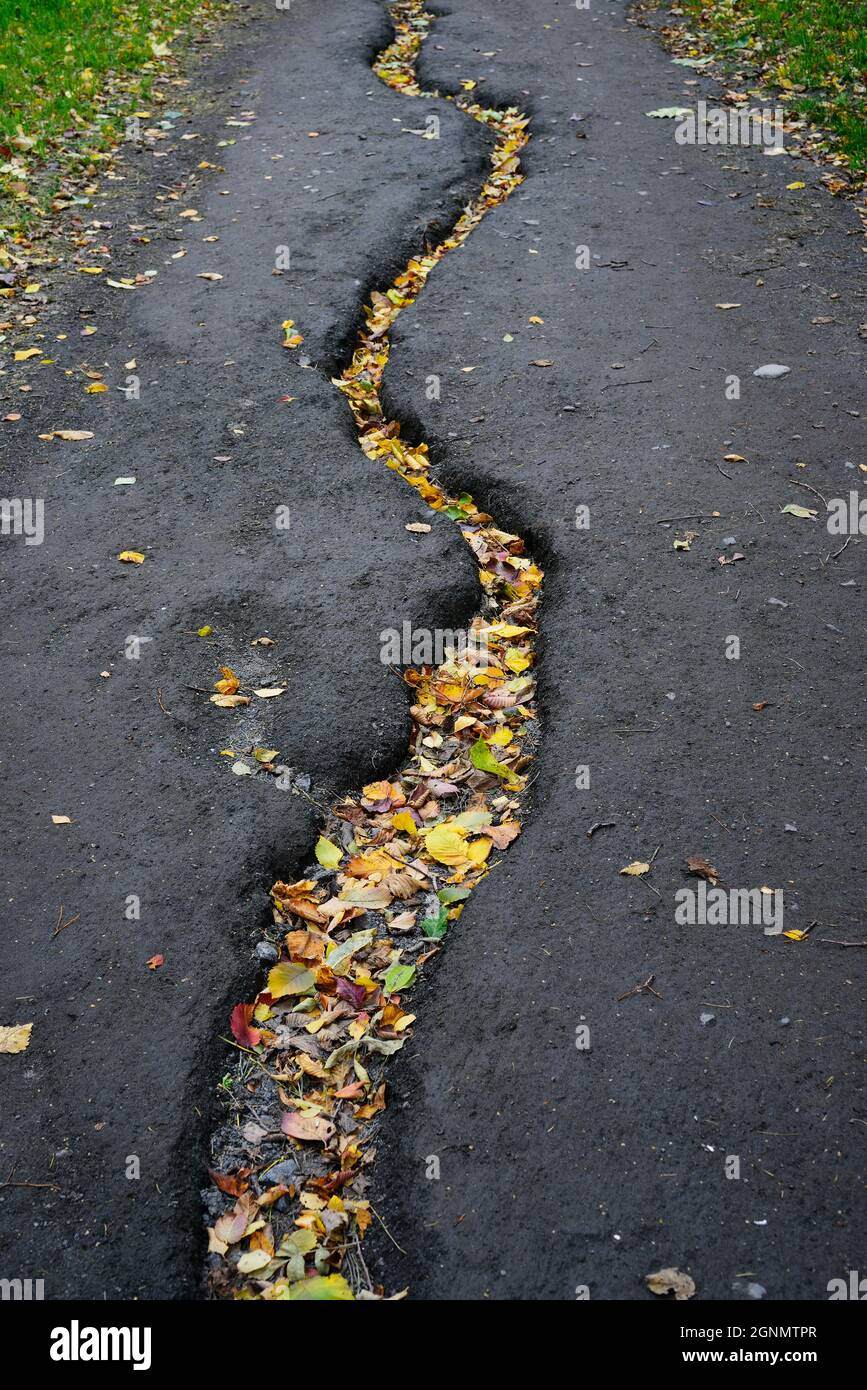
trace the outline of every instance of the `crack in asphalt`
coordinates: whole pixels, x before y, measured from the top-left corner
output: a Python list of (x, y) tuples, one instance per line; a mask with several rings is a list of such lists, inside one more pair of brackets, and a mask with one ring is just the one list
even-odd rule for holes
[[(446, 491), (434, 477), (426, 443), (409, 444), (397, 420), (386, 418), (379, 393), (390, 352), (389, 331), (403, 309), (415, 302), (434, 267), (523, 182), (518, 152), (529, 142), (528, 117), (515, 108), (493, 109), (471, 99), (472, 81), (458, 95), (422, 90), (415, 71), (421, 46), (433, 21), (420, 0), (400, 0), (389, 7), (395, 38), (373, 61), (373, 71), (388, 87), (417, 98), (449, 101), (493, 132), (495, 140), (485, 184), (443, 239), (411, 259), (385, 291), (372, 291), (352, 358), (333, 383), (348, 400), (362, 452), (396, 472), (428, 507), (453, 519), (473, 553), (484, 596), (482, 612), (436, 657), (438, 633), (411, 633), (411, 651), (393, 655), (413, 693), (414, 738), (396, 778), (373, 783), (333, 806), (305, 879), (271, 887), (278, 936), (266, 987), (253, 1003), (235, 1006), (231, 1027), (241, 1054), (231, 1078), (223, 1078), (234, 1112), (212, 1141), (214, 1190), (204, 1193), (209, 1217), (210, 1289), (215, 1296), (278, 1299), (375, 1297), (359, 1244), (372, 1219), (365, 1172), (376, 1150), (360, 1147), (385, 1104), (384, 1064), (402, 1045), (415, 1016), (404, 1011), (401, 1001), (476, 887), (489, 871), (491, 850), (503, 851), (522, 829), (518, 819), (538, 726), (534, 707), (537, 616), (543, 577), (520, 536), (500, 529), (467, 492)], [(366, 929), (345, 935), (345, 927), (363, 916)], [(442, 802), (453, 799), (460, 810), (443, 812)]]

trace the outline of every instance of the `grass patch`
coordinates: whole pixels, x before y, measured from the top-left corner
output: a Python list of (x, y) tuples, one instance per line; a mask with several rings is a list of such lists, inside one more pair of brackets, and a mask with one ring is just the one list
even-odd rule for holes
[(693, 19), (700, 38), (709, 39), (713, 51), (732, 67), (758, 69), (762, 81), (784, 93), (787, 107), (831, 131), (853, 170), (867, 174), (867, 99), (864, 92), (867, 69), (867, 3), (863, 0), (717, 0), (710, 4), (697, 0), (679, 0), (675, 11)]
[(97, 173), (92, 163), (119, 142), (123, 132), (125, 114), (150, 98), (156, 77), (177, 67), (171, 44), (187, 27), (216, 17), (226, 8), (217, 0), (0, 0), (0, 221), (26, 224), (46, 210), (46, 203), (66, 178), (85, 179)]

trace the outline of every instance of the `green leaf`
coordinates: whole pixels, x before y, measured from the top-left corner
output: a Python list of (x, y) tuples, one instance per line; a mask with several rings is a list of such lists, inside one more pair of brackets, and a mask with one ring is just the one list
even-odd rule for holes
[(470, 749), (470, 761), (475, 768), (501, 777), (512, 778), (512, 771), (497, 760), (491, 752), (482, 735)]
[(437, 896), (442, 903), (447, 904), (466, 900), (470, 895), (471, 889), (465, 886), (451, 885), (447, 885), (438, 891)]
[(334, 869), (339, 865), (343, 857), (343, 852), (335, 843), (320, 835), (315, 847), (315, 855), (320, 865), (329, 869)]
[(425, 936), (432, 939), (439, 939), (446, 934), (448, 923), (446, 908), (441, 906), (436, 916), (427, 917), (422, 920), (420, 926)]
[(344, 1276), (336, 1273), (326, 1276), (317, 1276), (297, 1281), (289, 1286), (284, 1296), (286, 1301), (315, 1301), (354, 1300), (354, 1295)]
[(395, 964), (389, 968), (384, 977), (383, 984), (384, 993), (388, 996), (406, 988), (413, 982), (416, 974), (416, 966), (403, 964)]

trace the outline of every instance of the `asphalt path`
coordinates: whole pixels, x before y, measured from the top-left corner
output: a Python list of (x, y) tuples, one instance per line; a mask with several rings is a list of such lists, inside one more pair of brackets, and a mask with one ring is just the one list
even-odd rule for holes
[[(613, 4), (586, 11), (552, 0), (462, 0), (439, 18), (420, 60), (423, 83), (532, 113), (525, 184), (440, 265), (396, 326), (384, 385), (387, 409), (429, 443), (443, 474), (525, 538), (547, 572), (539, 670), (544, 729), (526, 829), (482, 885), (414, 993), (415, 1036), (393, 1063), (374, 1172), (375, 1222), (367, 1262), (386, 1288), (421, 1298), (649, 1298), (643, 1276), (670, 1265), (691, 1273), (701, 1298), (825, 1298), (828, 1281), (863, 1266), (863, 953), (819, 942), (863, 938), (863, 550), (827, 533), (822, 502), (859, 488), (863, 261), (852, 207), (825, 194), (814, 167), (752, 148), (682, 146), (652, 110), (719, 96)], [(116, 276), (157, 269), (152, 285), (126, 295), (68, 267), (46, 316), (57, 369), (34, 372), (20, 423), (5, 427), (4, 494), (45, 498), (44, 544), (3, 538), (3, 1023), (34, 1022), (29, 1051), (0, 1068), (0, 1178), (50, 1187), (0, 1186), (0, 1275), (45, 1279), (48, 1298), (196, 1297), (202, 1286), (202, 1180), (229, 1006), (252, 991), (269, 884), (308, 861), (321, 803), (399, 765), (410, 727), (402, 686), (380, 659), (379, 632), (394, 625), (454, 628), (477, 607), (476, 570), (455, 526), (424, 511), (399, 478), (364, 458), (330, 376), (349, 352), (365, 295), (452, 222), (484, 178), (486, 148), (480, 126), (439, 100), (439, 139), (424, 139), (426, 108), (383, 87), (368, 66), (390, 31), (377, 0), (295, 0), (288, 12), (259, 0), (196, 76), (168, 142), (128, 152), (129, 177), (96, 212)], [(678, 925), (674, 913), (688, 855), (706, 856), (726, 887), (783, 889), (786, 931), (814, 927), (802, 942), (749, 925)], [(207, 699), (221, 665), (285, 694), (230, 716)], [(236, 776), (221, 749), (278, 748), (286, 778)], [(84, 395), (82, 364), (139, 393)], [(93, 431), (84, 443), (37, 440), (60, 427)], [(12, 371), (0, 389), (4, 410), (23, 409)], [(291, 316), (304, 343), (286, 352), (280, 324)], [(649, 884), (619, 871), (653, 856)], [(768, 362), (792, 369), (778, 380), (753, 377)], [(816, 519), (781, 512), (789, 502), (819, 510)], [(126, 547), (146, 554), (140, 567), (116, 561)]]

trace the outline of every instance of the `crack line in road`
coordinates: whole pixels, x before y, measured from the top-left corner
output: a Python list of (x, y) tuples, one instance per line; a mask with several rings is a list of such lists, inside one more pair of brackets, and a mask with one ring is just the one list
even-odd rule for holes
[[(306, 877), (292, 884), (275, 883), (270, 893), (284, 948), (254, 1003), (236, 1005), (231, 1021), (241, 1060), (223, 1083), (233, 1106), (232, 1118), (213, 1136), (213, 1189), (204, 1195), (209, 1215), (210, 1289), (215, 1296), (270, 1299), (347, 1298), (372, 1292), (359, 1241), (375, 1215), (367, 1198), (370, 1126), (386, 1104), (381, 1071), (389, 1055), (401, 1048), (415, 1016), (402, 1008), (406, 993), (489, 868), (491, 851), (503, 851), (521, 830), (518, 818), (537, 726), (533, 701), (536, 622), (543, 576), (517, 535), (501, 530), (467, 493), (449, 493), (433, 477), (427, 446), (402, 439), (399, 421), (385, 419), (379, 392), (390, 349), (388, 333), (401, 311), (416, 300), (433, 268), (523, 181), (518, 154), (527, 143), (529, 118), (515, 108), (494, 110), (470, 99), (471, 81), (457, 97), (421, 89), (415, 65), (433, 19), (420, 0), (401, 0), (389, 7), (395, 38), (374, 60), (373, 70), (386, 85), (409, 96), (450, 101), (495, 134), (488, 178), (444, 239), (410, 260), (386, 291), (373, 291), (351, 361), (334, 383), (349, 401), (363, 452), (398, 473), (430, 508), (455, 520), (475, 558), (484, 595), (483, 612), (472, 619), (464, 644), (403, 673), (413, 693), (414, 732), (407, 760), (394, 779), (375, 782), (333, 806)], [(346, 929), (365, 917), (363, 930)]]

